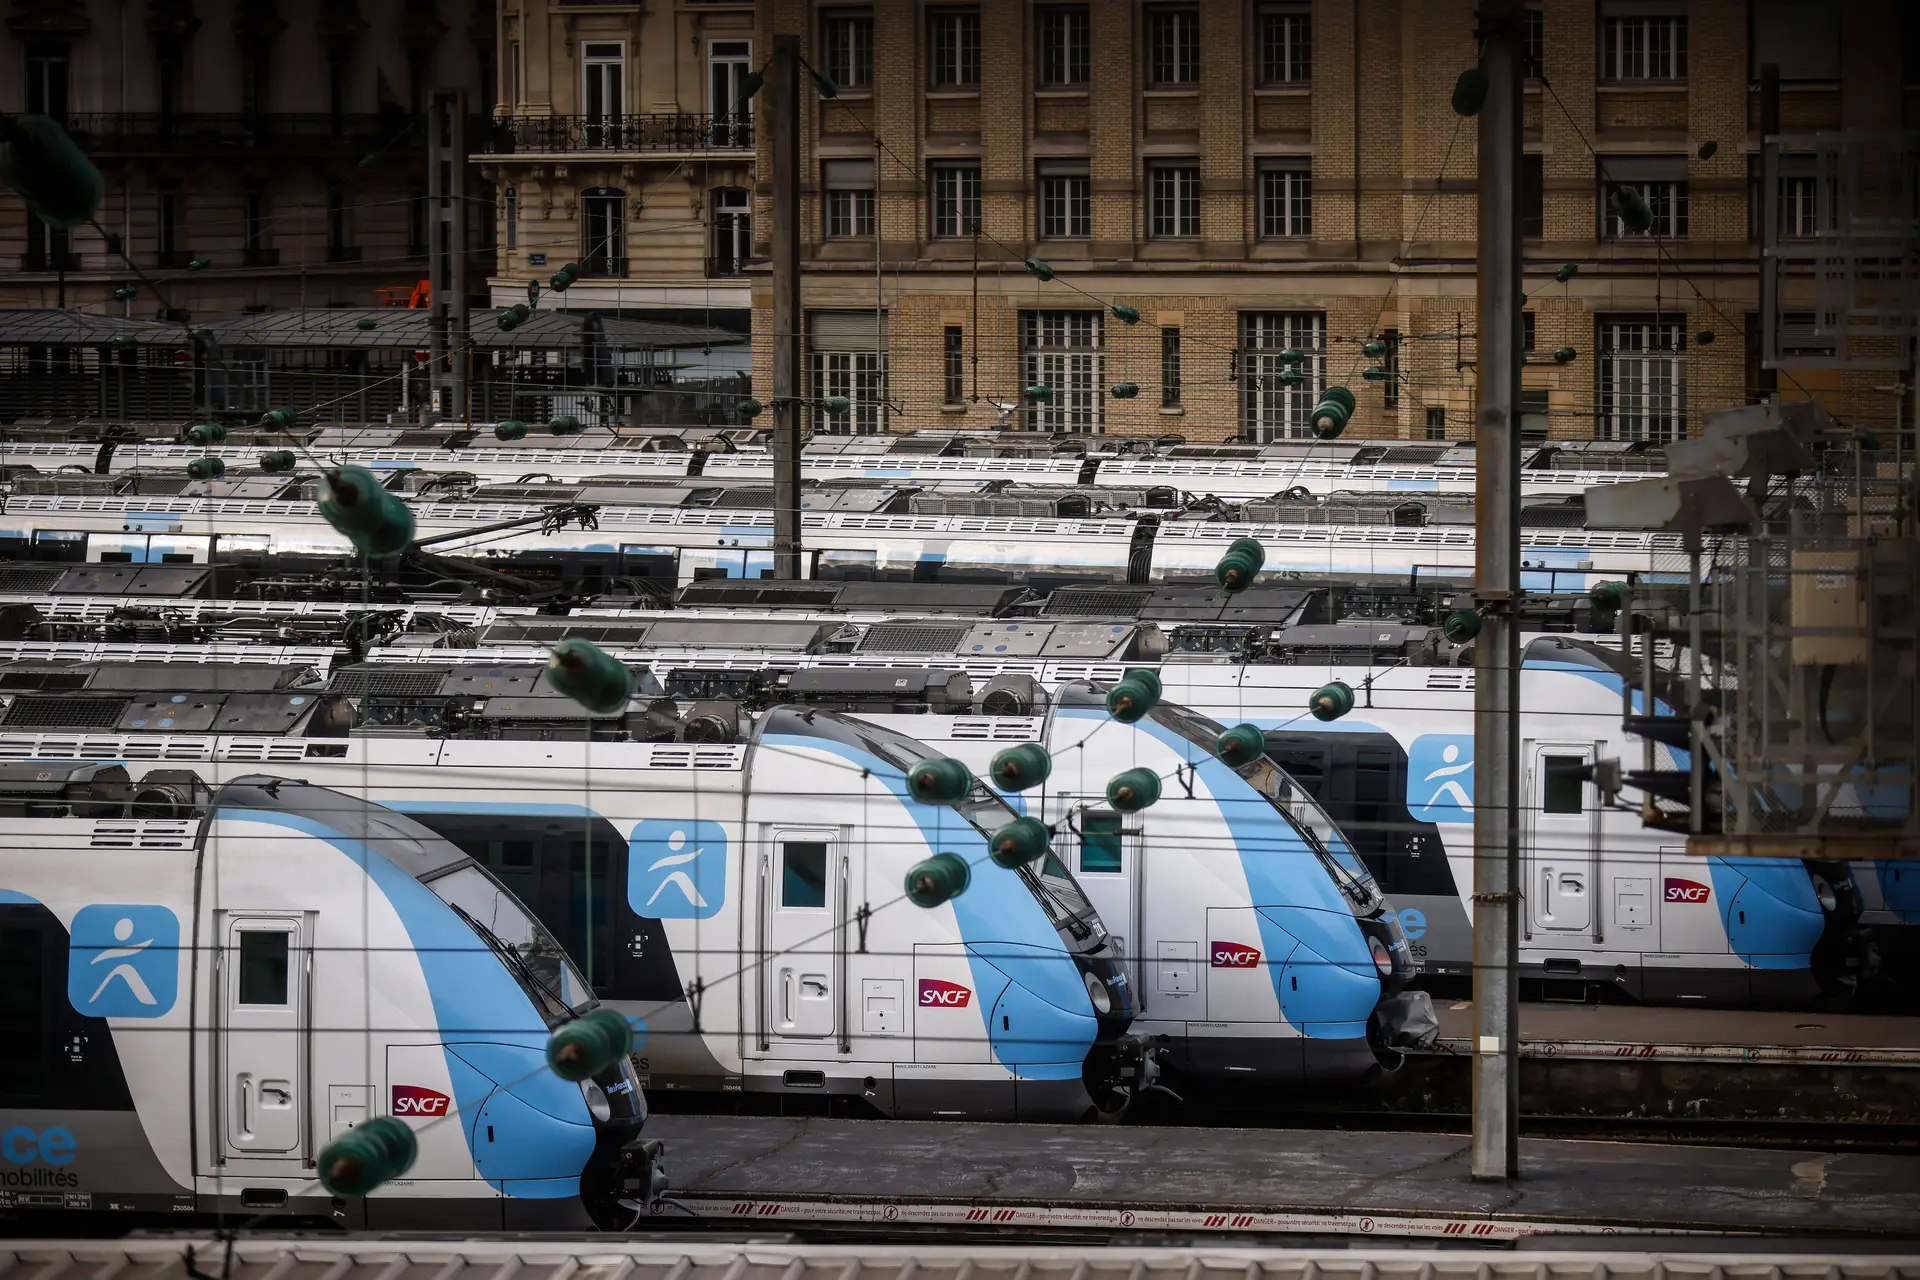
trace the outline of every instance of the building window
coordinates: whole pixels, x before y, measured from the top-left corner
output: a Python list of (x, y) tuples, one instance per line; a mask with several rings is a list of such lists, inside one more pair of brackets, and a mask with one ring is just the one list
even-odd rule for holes
[(1199, 21), (1197, 8), (1182, 6), (1152, 8), (1147, 11), (1148, 45), (1148, 84), (1153, 87), (1183, 87), (1197, 84), (1199, 77)]
[(183, 228), (183, 189), (178, 179), (161, 180), (158, 188), (156, 221), (158, 260), (162, 267), (184, 265), (182, 254)]
[(520, 42), (516, 40), (505, 43), (505, 55), (506, 105), (511, 109), (519, 107), (522, 94)]
[(709, 111), (711, 116), (709, 146), (720, 149), (748, 148), (753, 145), (752, 123), (754, 99), (745, 92), (747, 76), (751, 73), (752, 45), (751, 40), (715, 40), (709, 44)]
[(1310, 83), (1312, 66), (1311, 7), (1305, 3), (1267, 6), (1260, 14), (1260, 82), (1265, 85), (1293, 85)]
[(242, 113), (250, 127), (257, 127), (268, 108), (271, 80), (269, 73), (269, 50), (265, 47), (250, 44), (241, 51), (239, 73)]
[(1083, 160), (1041, 161), (1037, 167), (1037, 191), (1039, 203), (1039, 234), (1043, 239), (1084, 238), (1091, 236), (1090, 187), (1088, 164)]
[(36, 214), (29, 212), (27, 216), (27, 245), (25, 269), (31, 271), (78, 270), (78, 259), (72, 254), (70, 237), (67, 231), (51, 227)]
[(710, 191), (711, 236), (709, 275), (717, 277), (739, 275), (751, 254), (751, 214), (750, 193), (744, 188), (724, 187)]
[(1599, 439), (1671, 441), (1684, 434), (1684, 403), (1683, 324), (1676, 318), (1641, 316), (1602, 316), (1598, 321)]
[(943, 331), (943, 360), (944, 404), (957, 405), (964, 403), (964, 330), (962, 326), (948, 324)]
[(1544, 237), (1544, 157), (1537, 153), (1522, 155), (1520, 206), (1521, 233), (1524, 238), (1539, 239)]
[(246, 265), (274, 265), (264, 260), (270, 229), (268, 192), (263, 184), (253, 183), (246, 187), (243, 198), (243, 256)]
[(1537, 323), (1536, 313), (1532, 311), (1522, 311), (1522, 344), (1523, 352), (1533, 352), (1536, 347)]
[[(807, 324), (813, 384), (813, 431), (822, 434), (876, 434), (886, 427), (886, 357), (879, 338), (881, 331), (876, 311), (808, 313)], [(828, 412), (818, 402), (832, 396), (846, 397), (850, 406), (844, 411)]]
[(1044, 402), (1027, 404), (1025, 411), (1026, 425), (1029, 430), (1086, 433), (1098, 432), (1103, 422), (1102, 313), (1092, 311), (1047, 310), (1022, 312), (1023, 386), (1047, 386), (1050, 395)]
[(822, 18), (823, 67), (825, 76), (841, 89), (870, 90), (873, 82), (873, 20), (870, 12), (829, 11)]
[(1542, 77), (1544, 69), (1544, 11), (1538, 7), (1530, 7), (1525, 10), (1523, 39), (1524, 75), (1529, 78), (1538, 79)]
[(1779, 161), (1780, 175), (1778, 181), (1778, 234), (1783, 238), (1809, 238), (1833, 234), (1837, 225), (1838, 179), (1831, 170), (1822, 176), (1817, 158), (1811, 155), (1783, 155)]
[[(1782, 81), (1837, 81), (1841, 74), (1841, 6), (1797, 0), (1750, 0), (1750, 78), (1758, 81), (1763, 64), (1777, 64)], [(1901, 6), (1911, 27), (1916, 11), (1912, 2)], [(1906, 83), (1913, 84), (1914, 77), (1908, 75)]]
[(1401, 335), (1397, 329), (1386, 329), (1380, 335), (1387, 348), (1379, 363), (1386, 374), (1383, 383), (1383, 407), (1387, 410), (1397, 410), (1399, 406), (1400, 357)]
[(929, 15), (929, 56), (930, 86), (936, 89), (973, 89), (978, 87), (980, 79), (979, 34), (979, 15), (976, 9), (935, 9)]
[(1683, 16), (1624, 16), (1604, 18), (1602, 32), (1602, 79), (1611, 82), (1647, 80), (1680, 80), (1685, 78), (1687, 61), (1687, 18)]
[(875, 235), (874, 161), (868, 159), (827, 160), (823, 165), (825, 235), (829, 238), (869, 238)]
[(624, 277), (628, 271), (625, 250), (625, 194), (623, 190), (611, 188), (592, 188), (583, 192), (580, 201), (582, 236), (582, 266), (587, 276)]
[(1446, 440), (1446, 417), (1445, 408), (1440, 406), (1427, 407), (1425, 414), (1426, 424), (1426, 436), (1427, 440), (1442, 441)]
[(337, 180), (326, 183), (326, 216), (327, 250), (329, 261), (342, 261), (348, 258), (351, 251), (348, 243), (351, 237), (350, 218), (350, 204), (345, 184)]
[(1191, 238), (1200, 235), (1200, 172), (1197, 163), (1184, 162), (1155, 162), (1149, 166), (1151, 200), (1148, 234), (1155, 238)]
[(1266, 239), (1310, 236), (1312, 232), (1312, 183), (1309, 163), (1305, 160), (1279, 160), (1263, 162), (1260, 169), (1260, 236)]
[(513, 250), (518, 249), (518, 200), (516, 188), (510, 185), (504, 189), (503, 212), (505, 243), (506, 249)]
[(1318, 312), (1262, 312), (1242, 314), (1241, 333), (1244, 428), (1249, 439), (1259, 442), (1311, 436), (1309, 417), (1325, 377), (1325, 314)]
[(340, 137), (345, 131), (348, 92), (348, 68), (344, 55), (336, 52), (327, 56), (327, 80), (330, 132), (333, 137)]
[(1039, 41), (1039, 85), (1044, 88), (1068, 88), (1083, 87), (1090, 83), (1090, 17), (1086, 4), (1045, 6), (1038, 11)]
[(407, 253), (410, 258), (424, 258), (428, 251), (430, 198), (424, 186), (416, 184), (411, 187), (408, 203), (408, 242)]
[(156, 95), (162, 133), (171, 133), (178, 128), (180, 114), (183, 110), (184, 90), (181, 52), (175, 47), (167, 47), (156, 55)]
[(33, 42), (26, 47), (26, 64), (25, 109), (28, 114), (44, 114), (64, 122), (68, 111), (68, 95), (70, 46), (64, 42)]
[(1180, 406), (1182, 393), (1181, 336), (1179, 327), (1163, 327), (1161, 333), (1161, 403), (1163, 408), (1176, 408)]
[(1520, 429), (1523, 440), (1531, 442), (1544, 442), (1550, 435), (1550, 410), (1551, 396), (1549, 387), (1522, 388), (1520, 399)]
[(1630, 233), (1612, 208), (1613, 193), (1622, 186), (1631, 186), (1637, 189), (1650, 207), (1653, 217), (1649, 235), (1669, 239), (1686, 237), (1688, 229), (1688, 184), (1686, 180), (1686, 157), (1610, 157), (1603, 166), (1600, 184), (1600, 199), (1603, 239), (1628, 238)]
[(970, 236), (977, 230), (980, 212), (980, 168), (977, 162), (935, 164), (932, 169), (932, 235), (937, 238), (952, 238)]

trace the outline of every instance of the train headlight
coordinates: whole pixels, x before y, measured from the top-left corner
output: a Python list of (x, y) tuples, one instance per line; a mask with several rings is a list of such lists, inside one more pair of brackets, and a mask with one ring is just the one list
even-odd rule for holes
[(1382, 979), (1390, 979), (1394, 974), (1394, 960), (1390, 949), (1380, 938), (1369, 936), (1368, 943), (1370, 954), (1378, 972)]
[(1838, 910), (1839, 904), (1838, 894), (1831, 882), (1822, 876), (1816, 875), (1812, 877), (1815, 894), (1823, 912), (1830, 914)]
[(1089, 972), (1082, 975), (1091, 1002), (1097, 1014), (1103, 1016), (1111, 1012), (1112, 1000), (1104, 982), (1096, 975)]
[(611, 1119), (612, 1113), (611, 1103), (603, 1089), (592, 1078), (579, 1081), (581, 1091), (588, 1107), (596, 1122), (605, 1123)]

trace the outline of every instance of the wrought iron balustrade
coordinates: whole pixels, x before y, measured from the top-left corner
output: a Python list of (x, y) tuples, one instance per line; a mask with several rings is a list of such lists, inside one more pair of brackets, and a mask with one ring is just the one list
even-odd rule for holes
[(657, 113), (637, 115), (605, 116), (572, 115), (510, 118), (496, 121), (475, 136), (484, 141), (488, 153), (655, 152), (748, 151), (753, 147), (753, 122), (749, 116), (717, 115), (690, 113)]

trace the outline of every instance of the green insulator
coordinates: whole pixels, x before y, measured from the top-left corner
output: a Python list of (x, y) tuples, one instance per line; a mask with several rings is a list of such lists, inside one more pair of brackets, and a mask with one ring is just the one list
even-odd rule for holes
[(625, 710), (632, 698), (635, 684), (632, 670), (588, 640), (569, 636), (553, 646), (546, 670), (546, 679), (549, 686), (595, 714), (612, 715)]
[(1289, 348), (1278, 353), (1277, 359), (1281, 364), (1301, 365), (1307, 360), (1307, 354), (1304, 350)]
[(104, 202), (104, 182), (99, 172), (59, 122), (45, 114), (15, 116), (0, 123), (0, 185), (11, 187), (22, 197), (29, 210), (54, 229), (70, 230), (89, 221), (99, 210)]
[(262, 471), (270, 473), (279, 473), (290, 472), (295, 468), (297, 461), (296, 455), (291, 450), (275, 450), (260, 454), (259, 465)]
[(1370, 359), (1380, 359), (1386, 356), (1388, 351), (1388, 344), (1384, 341), (1375, 339), (1363, 344), (1362, 351), (1363, 356)]
[(210, 446), (224, 443), (228, 434), (226, 426), (216, 422), (195, 424), (188, 429), (185, 437), (189, 443), (199, 446)]
[(1334, 680), (1316, 690), (1309, 700), (1308, 709), (1315, 719), (1325, 722), (1336, 720), (1348, 713), (1354, 705), (1354, 694), (1352, 688), (1344, 682)]
[(1051, 769), (1051, 755), (1044, 746), (1036, 742), (1027, 742), (1003, 749), (994, 756), (990, 764), (989, 775), (995, 787), (1003, 791), (1023, 791), (1042, 784), (1048, 779)]
[(408, 1123), (390, 1116), (377, 1116), (355, 1126), (323, 1147), (315, 1164), (318, 1181), (329, 1194), (338, 1197), (361, 1197), (408, 1173), (418, 1155), (417, 1137)]
[(1628, 592), (1628, 584), (1618, 581), (1603, 581), (1592, 585), (1588, 594), (1590, 602), (1594, 608), (1603, 612), (1617, 612), (1625, 603)]
[(509, 441), (524, 439), (528, 433), (528, 426), (524, 421), (516, 420), (506, 420), (496, 424), (493, 433), (498, 440)]
[(289, 409), (276, 409), (263, 412), (259, 425), (263, 428), (285, 431), (290, 431), (296, 424), (296, 413)]
[(1122, 674), (1122, 680), (1138, 682), (1146, 687), (1157, 701), (1163, 696), (1163, 686), (1158, 672), (1152, 668), (1137, 667), (1125, 669)]
[(1704, 329), (1696, 332), (1693, 338), (1697, 345), (1706, 346), (1714, 344), (1716, 336), (1714, 331)]
[(576, 416), (568, 414), (561, 414), (552, 418), (548, 424), (551, 434), (558, 436), (569, 436), (579, 434), (584, 428)]
[(1324, 400), (1316, 405), (1310, 416), (1310, 428), (1316, 437), (1323, 440), (1335, 440), (1343, 431), (1351, 416), (1351, 410), (1336, 401)]
[(1161, 779), (1150, 768), (1133, 768), (1114, 776), (1106, 785), (1106, 795), (1110, 806), (1123, 813), (1137, 812), (1157, 802), (1162, 792)]
[(1556, 270), (1555, 277), (1556, 281), (1563, 284), (1567, 283), (1578, 274), (1579, 268), (1576, 263), (1564, 263)]
[(1234, 541), (1216, 565), (1215, 576), (1217, 584), (1228, 594), (1235, 594), (1251, 586), (1264, 564), (1264, 549), (1256, 539), (1242, 538)]
[(114, 291), (113, 297), (118, 301), (126, 302), (131, 301), (137, 297), (138, 293), (137, 287), (131, 286), (122, 286)]
[(394, 555), (412, 543), (415, 528), (412, 512), (400, 499), (385, 489), (365, 467), (341, 466), (327, 472), (318, 505), (323, 518), (367, 556), (381, 557)]
[(1263, 732), (1255, 725), (1243, 723), (1221, 733), (1215, 742), (1215, 754), (1222, 761), (1236, 768), (1252, 763), (1265, 755), (1266, 746)]
[(1129, 399), (1137, 397), (1139, 390), (1139, 386), (1136, 382), (1128, 381), (1113, 383), (1109, 393), (1116, 399)]
[(1553, 360), (1557, 363), (1563, 365), (1571, 363), (1577, 359), (1577, 350), (1569, 346), (1564, 346), (1555, 349), (1552, 355)]
[(1159, 693), (1155, 684), (1128, 677), (1118, 682), (1109, 692), (1106, 699), (1106, 705), (1113, 718), (1123, 723), (1133, 723), (1144, 717), (1159, 702)]
[(189, 477), (196, 480), (206, 480), (221, 477), (225, 472), (225, 463), (220, 457), (206, 456), (191, 460), (188, 464), (186, 470)]
[(907, 791), (911, 798), (922, 804), (953, 804), (965, 798), (973, 788), (974, 778), (967, 766), (959, 760), (938, 756), (931, 756), (919, 760), (909, 769), (906, 778)]
[(1307, 382), (1307, 374), (1296, 370), (1285, 372), (1275, 375), (1274, 380), (1283, 386), (1291, 387), (1303, 385)]
[(1388, 371), (1383, 366), (1368, 366), (1363, 371), (1363, 379), (1370, 382), (1382, 382), (1388, 379)]
[(518, 319), (511, 310), (503, 310), (497, 318), (496, 323), (498, 329), (503, 332), (510, 332), (518, 326)]
[(551, 1034), (547, 1046), (547, 1060), (554, 1073), (563, 1079), (578, 1082), (600, 1074), (616, 1066), (633, 1046), (632, 1026), (624, 1015), (603, 1007), (594, 1010), (558, 1028)]
[(1455, 114), (1464, 117), (1475, 117), (1482, 110), (1490, 89), (1490, 81), (1485, 72), (1476, 66), (1463, 70), (1457, 78), (1451, 96), (1451, 105)]
[(1334, 403), (1343, 406), (1349, 418), (1357, 411), (1357, 399), (1347, 387), (1337, 385), (1328, 387), (1322, 392), (1320, 398), (1323, 403)]
[(825, 412), (831, 414), (845, 414), (851, 409), (851, 398), (844, 396), (832, 395), (822, 398), (819, 402), (820, 408)]
[(362, 331), (372, 331), (376, 329), (378, 325), (377, 318), (370, 317), (362, 317), (356, 321), (356, 328)]
[(189, 272), (198, 272), (209, 268), (212, 264), (211, 259), (204, 257), (197, 257), (189, 261), (187, 268)]
[(965, 860), (950, 852), (942, 852), (916, 864), (909, 870), (905, 879), (905, 895), (915, 905), (925, 909), (937, 907), (964, 893), (970, 883), (970, 869)]
[(583, 273), (580, 264), (571, 261), (550, 277), (549, 284), (555, 292), (564, 292), (580, 279)]
[(1034, 862), (1049, 851), (1050, 835), (1045, 825), (1035, 818), (1022, 816), (1001, 827), (988, 838), (989, 856), (996, 865), (1010, 870)]
[(1055, 275), (1054, 269), (1046, 261), (1030, 258), (1025, 261), (1025, 267), (1034, 277), (1042, 282), (1051, 281)]
[(1111, 306), (1112, 315), (1124, 323), (1130, 325), (1138, 323), (1141, 317), (1139, 311), (1130, 305), (1122, 303), (1116, 303)]
[(738, 403), (738, 411), (742, 417), (749, 419), (759, 416), (764, 410), (764, 404), (756, 398), (748, 397)]
[(1451, 643), (1460, 644), (1472, 640), (1478, 635), (1481, 629), (1481, 620), (1478, 613), (1471, 609), (1459, 609), (1448, 612), (1443, 621), (1442, 630), (1444, 635)]
[(1027, 402), (1034, 404), (1045, 404), (1051, 400), (1051, 388), (1044, 384), (1034, 384), (1024, 388), (1024, 397)]
[(1622, 185), (1615, 188), (1609, 200), (1609, 206), (1628, 232), (1634, 234), (1644, 234), (1651, 229), (1653, 221), (1651, 208), (1638, 188), (1630, 185)]

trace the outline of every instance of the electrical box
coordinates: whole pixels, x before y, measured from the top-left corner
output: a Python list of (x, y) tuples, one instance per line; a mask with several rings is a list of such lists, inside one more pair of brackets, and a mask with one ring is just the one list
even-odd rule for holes
[(364, 1085), (329, 1085), (328, 1090), (328, 1105), (331, 1137), (336, 1137), (367, 1119), (370, 1088)]
[(1196, 942), (1175, 942), (1163, 941), (1158, 943), (1157, 962), (1157, 989), (1161, 994), (1174, 995), (1196, 994), (1198, 990), (1198, 967), (1199, 947)]
[(1613, 882), (1615, 898), (1614, 923), (1617, 928), (1646, 928), (1652, 924), (1652, 880), (1647, 878), (1616, 878)]
[[(1793, 662), (1803, 665), (1855, 665), (1867, 662), (1869, 641), (1866, 631), (1867, 616), (1859, 552), (1852, 550), (1822, 551), (1795, 551), (1791, 558), (1791, 625), (1795, 631), (1791, 641)], [(1817, 629), (1827, 634), (1799, 634), (1807, 629)]]
[(861, 1002), (864, 1033), (874, 1035), (898, 1035), (904, 1032), (905, 983), (902, 979), (868, 979), (861, 981)]

